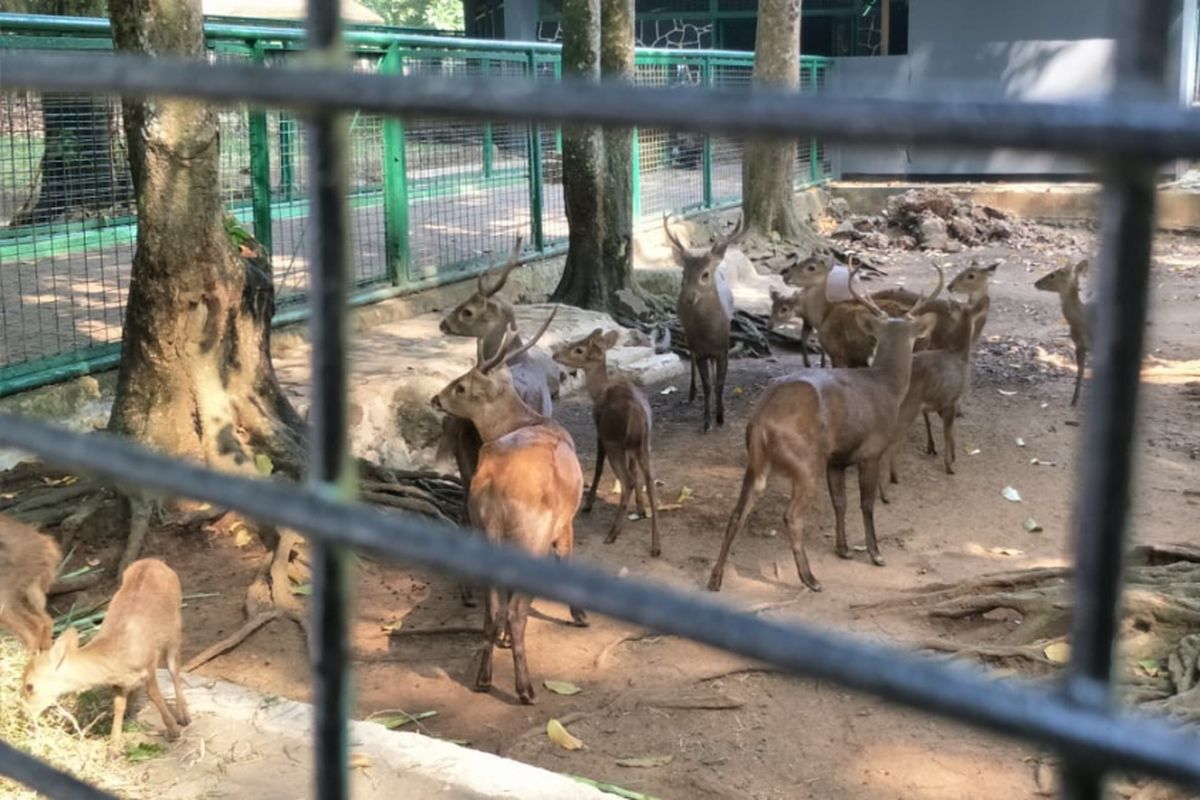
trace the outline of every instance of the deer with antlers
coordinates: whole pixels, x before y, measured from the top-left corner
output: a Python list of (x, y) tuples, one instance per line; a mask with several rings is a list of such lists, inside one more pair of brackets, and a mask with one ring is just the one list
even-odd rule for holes
[(776, 380), (765, 390), (753, 413), (746, 432), (748, 459), (741, 490), (707, 586), (717, 592), (722, 584), (725, 565), (733, 540), (743, 527), (772, 470), (785, 474), (791, 481), (791, 500), (784, 518), (800, 580), (814, 592), (822, 588), (810, 569), (805, 549), (805, 520), (824, 473), (835, 513), (837, 555), (850, 559), (845, 530), (846, 496), (845, 469), (857, 466), (867, 549), (873, 563), (882, 567), (885, 562), (879, 551), (874, 522), (874, 505), (879, 483), (881, 461), (891, 440), (899, 406), (909, 386), (914, 341), (930, 333), (936, 322), (936, 315), (924, 313), (924, 306), (941, 291), (945, 279), (941, 269), (934, 266), (938, 274), (937, 288), (901, 317), (890, 317), (869, 297), (858, 294), (853, 275), (849, 286), (855, 298), (872, 312), (864, 321), (877, 342), (871, 366), (864, 368), (808, 369)]
[(670, 228), (668, 213), (663, 216), (664, 229), (676, 260), (684, 271), (677, 307), (678, 315), (688, 342), (692, 363), (689, 402), (694, 402), (696, 395), (696, 378), (699, 373), (704, 403), (703, 432), (711, 429), (710, 397), (715, 386), (715, 419), (718, 426), (724, 423), (724, 391), (729, 359), (731, 326), (734, 312), (734, 301), (732, 292), (720, 268), (728, 247), (743, 239), (747, 230), (741, 217), (730, 236), (721, 237), (706, 251), (697, 253), (686, 247)]
[[(482, 340), (477, 347), (477, 364), (447, 386), (431, 400), (435, 408), (472, 423), (483, 441), (468, 491), (467, 510), (471, 525), (481, 530), (491, 543), (505, 543), (537, 556), (553, 552), (562, 560), (570, 557), (573, 547), (573, 523), (582, 493), (582, 474), (572, 437), (558, 423), (529, 406), (517, 392), (505, 359), (528, 352), (546, 331), (554, 317), (553, 311), (532, 339), (515, 350), (510, 349), (517, 331), (510, 327), (490, 356)], [(491, 688), (494, 648), (499, 645), (506, 629), (510, 632), (517, 694), (522, 703), (534, 703), (534, 689), (529, 675), (524, 630), (533, 598), (508, 591), (502, 601), (500, 588), (488, 590), (484, 632), (484, 645), (475, 690), (484, 692)], [(570, 608), (573, 623), (582, 626), (588, 624), (582, 609)]]

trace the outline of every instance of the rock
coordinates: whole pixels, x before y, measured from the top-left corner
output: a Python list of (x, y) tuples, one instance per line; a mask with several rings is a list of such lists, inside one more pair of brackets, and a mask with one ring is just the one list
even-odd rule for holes
[(941, 218), (930, 211), (926, 210), (921, 216), (917, 226), (916, 235), (922, 249), (929, 249), (946, 250), (951, 242), (947, 232), (946, 224)]
[(987, 231), (987, 238), (992, 240), (999, 239), (1009, 239), (1014, 234), (1013, 226), (1008, 222), (1002, 219), (998, 219), (989, 224)]
[(968, 244), (976, 244), (978, 241), (978, 234), (974, 224), (968, 216), (957, 216), (950, 219), (948, 225), (950, 233), (959, 240)]
[(836, 238), (854, 240), (861, 238), (861, 235), (855, 225), (853, 220), (845, 220), (830, 234), (831, 238)]
[(894, 241), (895, 246), (907, 250), (915, 250), (918, 246), (918, 242), (915, 237), (907, 234), (903, 234), (895, 238)]
[(827, 210), (828, 215), (832, 218), (839, 221), (846, 219), (850, 215), (849, 202), (843, 198), (835, 198), (829, 202)]
[(892, 246), (892, 241), (885, 233), (878, 231), (873, 231), (863, 236), (861, 243), (868, 248), (886, 250)]

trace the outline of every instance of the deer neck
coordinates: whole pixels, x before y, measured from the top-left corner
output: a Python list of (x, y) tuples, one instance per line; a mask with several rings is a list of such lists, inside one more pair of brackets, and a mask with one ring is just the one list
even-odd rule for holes
[(510, 388), (503, 395), (487, 405), (471, 419), (484, 443), (493, 441), (521, 428), (544, 423), (547, 419), (534, 411), (522, 401), (515, 391)]
[(585, 384), (586, 389), (594, 404), (599, 401), (608, 385), (607, 359), (584, 366)]
[(803, 290), (803, 316), (810, 326), (819, 327), (827, 314), (829, 303), (826, 293), (827, 289), (827, 281), (822, 281), (821, 283)]
[(96, 686), (124, 686), (128, 684), (130, 669), (120, 667), (120, 660), (113, 657), (108, 641), (98, 637), (66, 657), (60, 669), (60, 674), (64, 683), (69, 685), (62, 693), (80, 692)]
[(898, 402), (907, 391), (911, 377), (913, 350), (913, 341), (910, 336), (895, 332), (889, 331), (879, 337), (875, 353), (870, 369), (882, 378), (895, 392)]
[(1066, 319), (1073, 324), (1077, 324), (1085, 320), (1086, 314), (1085, 306), (1080, 297), (1078, 285), (1074, 285), (1067, 290), (1060, 294), (1061, 305), (1063, 314)]

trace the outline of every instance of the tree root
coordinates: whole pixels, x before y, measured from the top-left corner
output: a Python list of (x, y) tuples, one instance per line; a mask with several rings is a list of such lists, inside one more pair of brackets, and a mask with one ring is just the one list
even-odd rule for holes
[(302, 628), (306, 627), (288, 612), (281, 609), (273, 609), (261, 613), (248, 620), (239, 630), (209, 647), (189, 660), (183, 667), (184, 672), (191, 672), (215, 658), (228, 652), (236, 647), (252, 634), (268, 623), (284, 617), (293, 618)]
[(84, 591), (100, 585), (107, 578), (107, 574), (98, 570), (67, 580), (59, 580), (52, 585), (47, 593), (48, 596), (56, 596)]
[(128, 566), (138, 559), (144, 543), (152, 518), (161, 515), (161, 507), (158, 501), (138, 492), (128, 495), (129, 517), (130, 515), (129, 532), (124, 551), (118, 565), (117, 576), (123, 575)]
[(593, 664), (593, 669), (602, 669), (606, 667), (608, 661), (619, 647), (624, 644), (656, 638), (662, 635), (649, 631), (642, 631), (638, 632), (628, 632), (606, 645), (594, 659)]
[(1044, 655), (1043, 648), (1051, 642), (1046, 642), (1041, 646), (975, 645), (936, 639), (921, 641), (916, 647), (923, 650), (932, 650), (955, 655), (977, 657), (983, 659), (1023, 659), (1035, 663), (1053, 666), (1058, 666)]

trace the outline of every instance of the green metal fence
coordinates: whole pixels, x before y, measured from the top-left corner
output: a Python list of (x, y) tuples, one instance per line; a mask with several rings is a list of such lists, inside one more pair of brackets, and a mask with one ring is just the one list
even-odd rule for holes
[[(5, 92), (0, 77), (0, 396), (113, 365), (117, 360), (136, 229), (136, 207), (130, 185), (119, 103), (114, 99)], [(561, 134), (535, 126), (399, 120), (359, 113), (350, 121), (351, 205), (357, 304), (474, 275), (508, 250), (515, 234), (526, 236), (528, 257), (562, 252), (568, 235), (561, 188)], [(279, 305), (277, 323), (304, 316), (309, 224), (306, 146), (302, 125), (287, 111), (243, 108), (220, 109), (221, 189), (228, 209), (272, 252)], [(740, 193), (741, 143), (737, 140), (642, 129), (635, 135), (635, 214), (648, 223), (668, 211), (684, 214), (736, 204)], [(552, 44), (472, 40), (363, 27), (346, 33), (359, 70), (400, 74), (485, 75), (558, 80), (560, 48)], [(638, 50), (636, 82), (688, 87), (749, 85), (754, 62), (750, 53), (697, 50)], [(211, 60), (252, 61), (279, 68), (304, 50), (302, 28), (209, 20), (206, 28)], [(107, 20), (0, 14), (0, 47), (14, 49), (111, 50)], [(832, 169), (816, 140), (799, 143), (797, 187), (828, 179)], [(811, 89), (823, 84), (829, 61), (805, 57), (801, 85)]]

